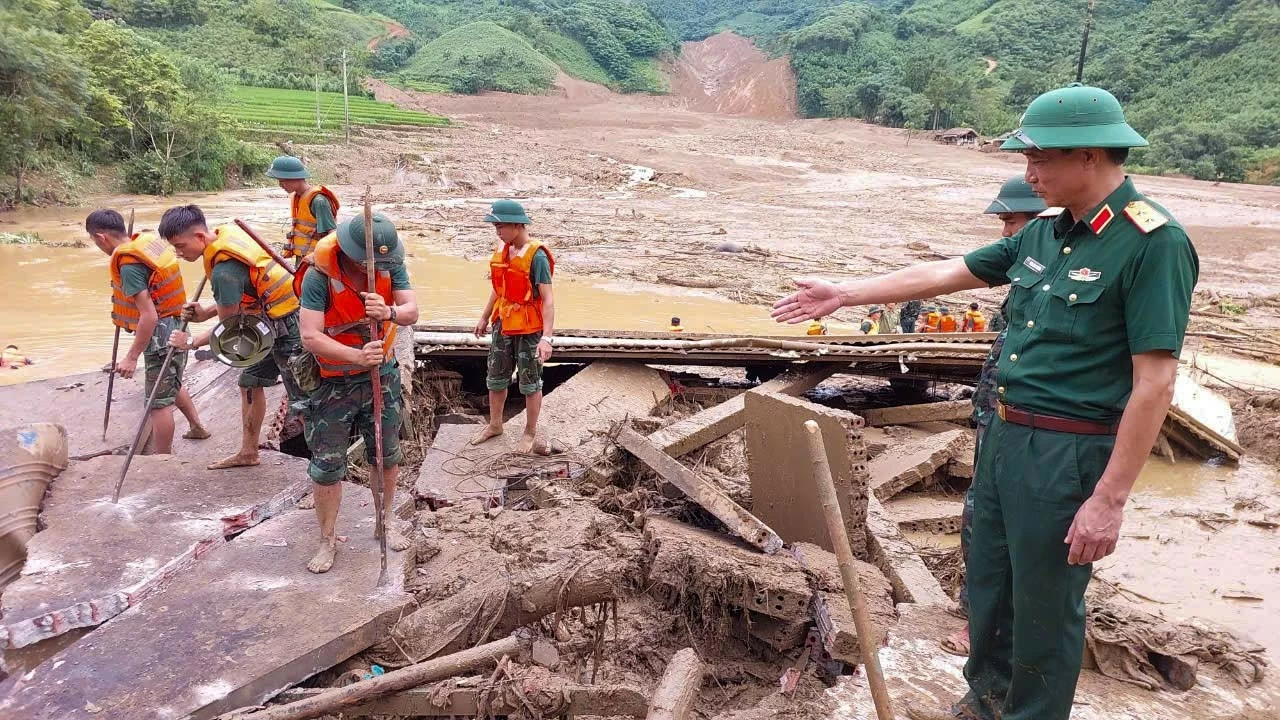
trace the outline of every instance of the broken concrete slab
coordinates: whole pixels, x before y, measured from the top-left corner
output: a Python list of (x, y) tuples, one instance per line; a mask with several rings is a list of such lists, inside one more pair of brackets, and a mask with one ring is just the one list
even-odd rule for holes
[(973, 413), (973, 404), (971, 400), (950, 401), (871, 409), (861, 413), (868, 426), (876, 427), (936, 421), (952, 421), (967, 420)]
[(930, 477), (937, 469), (960, 454), (964, 445), (965, 431), (959, 429), (948, 432), (917, 439), (890, 448), (867, 464), (872, 492), (880, 501), (885, 501), (903, 490)]
[[(851, 664), (862, 664), (861, 648), (846, 594), (838, 560), (835, 554), (810, 543), (797, 543), (792, 551), (813, 578), (817, 592), (814, 599), (814, 618), (827, 655), (840, 662)], [(879, 644), (897, 621), (898, 614), (895, 608), (892, 585), (880, 568), (872, 564), (855, 559), (855, 566), (861, 591), (866, 601), (869, 619), (876, 632), (875, 642)]]
[(747, 635), (764, 643), (777, 652), (786, 652), (804, 644), (810, 625), (809, 621), (785, 621), (748, 611), (734, 616), (734, 632), (739, 638)]
[[(669, 387), (659, 372), (638, 363), (615, 361), (599, 361), (591, 364), (545, 396), (539, 421), (540, 438), (555, 441), (585, 459), (604, 452), (607, 443), (599, 437), (629, 416), (646, 416), (670, 396)], [(515, 454), (515, 447), (525, 427), (525, 415), (523, 411), (504, 424), (504, 434), (476, 447), (467, 442), (477, 429), (464, 425), (443, 425), (438, 431), (451, 433), (435, 444), (441, 451), (451, 455), (441, 455), (424, 462), (415, 485), (415, 496), (437, 507), (455, 504), (469, 498), (501, 497), (509, 479), (495, 476), (485, 465), (486, 460), (505, 453)], [(458, 468), (451, 474), (440, 469), (446, 461)]]
[(893, 588), (895, 601), (899, 603), (938, 604), (948, 605), (951, 600), (920, 557), (915, 547), (903, 537), (897, 524), (875, 497), (871, 496), (868, 501), (867, 516), (867, 537), (870, 559), (888, 578)]
[(903, 531), (943, 534), (956, 533), (960, 531), (963, 511), (963, 501), (961, 497), (912, 492), (901, 494), (883, 503), (885, 509)]
[(105, 456), (71, 464), (50, 487), (41, 511), (42, 530), (29, 542), (29, 557), (21, 576), (0, 598), (0, 624), (7, 637), (6, 647), (23, 647), (77, 628), (96, 626), (133, 607), (165, 587), (229, 537), (291, 507), (311, 487), (304, 460), (264, 450), (261, 465), (248, 471), (206, 471), (203, 460), (194, 462), (172, 455), (135, 457), (130, 469), (131, 492), (114, 505), (109, 501), (124, 458)]
[(620, 444), (663, 479), (676, 487), (687, 497), (720, 521), (733, 533), (767, 554), (775, 553), (782, 549), (784, 543), (777, 533), (731, 499), (720, 489), (684, 466), (676, 459), (663, 453), (656, 445), (629, 428), (623, 427), (619, 432), (617, 439)]
[(788, 542), (811, 542), (830, 550), (832, 546), (814, 481), (808, 441), (803, 426), (805, 421), (814, 420), (820, 426), (845, 524), (854, 555), (866, 558), (865, 523), (868, 480), (865, 452), (861, 437), (862, 419), (851, 413), (814, 404), (798, 398), (752, 391), (746, 398), (747, 428), (747, 451), (752, 494), (752, 511)]
[(808, 621), (812, 595), (807, 576), (799, 562), (787, 553), (764, 555), (742, 541), (661, 517), (647, 516), (644, 530), (650, 557), (648, 582), (651, 587), (663, 593), (669, 601), (677, 605), (689, 598), (699, 598), (702, 613), (707, 614), (717, 606), (722, 610), (733, 607), (788, 621)]
[(49, 483), (66, 468), (68, 441), (63, 426), (49, 423), (35, 423), (0, 429), (0, 592), (18, 577), (27, 556), (27, 544), (37, 531), (37, 518)]
[(305, 570), (315, 548), (316, 528), (314, 512), (296, 510), (276, 516), (216, 548), (147, 602), (114, 619), (17, 680), (11, 693), (0, 704), (0, 715), (38, 720), (92, 720), (96, 717), (208, 719), (237, 708), (259, 704), (287, 687), (349, 658), (377, 640), (414, 600), (401, 589), (408, 553), (388, 553), (390, 586), (374, 587), (379, 573), (378, 543), (372, 538), (374, 521), (370, 508), (362, 502), (369, 491), (346, 482), (337, 531), (349, 539), (340, 544), (334, 569), (320, 576)]

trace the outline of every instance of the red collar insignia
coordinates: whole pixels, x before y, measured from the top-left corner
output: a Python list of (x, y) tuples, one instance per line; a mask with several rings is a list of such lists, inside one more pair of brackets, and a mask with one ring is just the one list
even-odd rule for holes
[(1098, 212), (1089, 222), (1091, 228), (1095, 235), (1100, 235), (1115, 217), (1115, 216), (1109, 205), (1104, 204)]

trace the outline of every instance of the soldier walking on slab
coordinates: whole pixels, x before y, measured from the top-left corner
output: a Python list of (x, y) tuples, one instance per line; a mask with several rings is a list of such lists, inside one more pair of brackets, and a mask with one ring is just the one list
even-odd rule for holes
[[(1001, 237), (1009, 239), (1040, 214), (1048, 223), (1061, 212), (1061, 207), (1049, 212), (1040, 198), (1022, 176), (1015, 176), (1004, 183), (994, 201), (986, 210), (986, 214), (998, 214), (1002, 224)], [(997, 410), (996, 367), (1007, 334), (1001, 331), (995, 340), (980, 372), (972, 399), (974, 408), (973, 417), (976, 433), (974, 467), (978, 466), (977, 459), (985, 432)], [(961, 532), (962, 561), (967, 566), (972, 532), (973, 495), (972, 488), (964, 496)], [(965, 628), (941, 641), (943, 649), (953, 654), (967, 656), (970, 648), (968, 626), (967, 622)], [(959, 611), (967, 621), (969, 613), (967, 587), (962, 586), (959, 599)], [(994, 316), (1001, 317), (1005, 311), (1003, 302), (1001, 308)]]
[(949, 710), (910, 707), (913, 719), (1068, 720), (1081, 666), (1085, 626), (1084, 592), (1091, 576), (1091, 564), (1115, 551), (1128, 495), (1151, 450), (1170, 404), (1199, 261), (1186, 232), (1164, 209), (1141, 196), (1123, 170), (1130, 148), (1148, 145), (1126, 122), (1119, 102), (1107, 91), (1077, 84), (1036, 97), (1003, 149), (1025, 154), (1025, 178), (1047, 204), (1064, 208), (1054, 219), (1027, 224), (1020, 232), (957, 259), (924, 264), (875, 278), (835, 284), (817, 279), (799, 279), (800, 291), (775, 304), (775, 319), (795, 323), (826, 315), (841, 307), (1009, 284), (1007, 336), (996, 369), (997, 414), (985, 432), (975, 470), (973, 527), (967, 575), (971, 650), (964, 672), (970, 691)]
[(291, 226), (282, 256), (294, 258), (295, 266), (314, 249), (318, 241), (336, 228), (336, 218), (340, 205), (339, 200), (333, 192), (323, 185), (312, 185), (307, 181), (311, 176), (300, 159), (283, 154), (275, 159), (265, 174), (277, 180), (280, 187), (291, 195)]
[[(242, 428), (242, 446), (236, 454), (208, 465), (209, 470), (258, 465), (260, 435), (266, 412), (265, 389), (283, 380), (290, 404), (299, 403), (305, 399), (289, 369), (289, 359), (302, 351), (298, 325), (298, 299), (293, 289), (288, 271), (274, 260), (236, 225), (228, 224), (209, 229), (203, 212), (195, 204), (167, 209), (161, 220), (158, 233), (174, 247), (179, 257), (187, 261), (202, 260), (214, 297), (214, 304), (186, 303), (183, 313), (196, 323), (216, 317), (224, 321), (239, 315), (259, 318), (270, 325), (274, 338), (270, 351), (256, 363), (242, 371), (238, 383), (241, 390)], [(182, 351), (209, 345), (212, 331), (191, 334), (175, 330), (170, 337), (170, 345)]]
[[(340, 481), (346, 476), (348, 447), (354, 432), (358, 431), (364, 440), (366, 458), (371, 466), (376, 462), (372, 372), (381, 373), (384, 474), (382, 496), (388, 547), (399, 552), (409, 546), (395, 521), (393, 497), (403, 456), (398, 443), (403, 409), (401, 375), (393, 351), (398, 327), (414, 325), (419, 315), (416, 299), (403, 261), (404, 249), (393, 224), (380, 213), (373, 216), (375, 288), (367, 288), (364, 216), (355, 217), (321, 240), (314, 249), (313, 260), (302, 281), (300, 322), (303, 346), (314, 356), (317, 379), (303, 380), (309, 393), (304, 428), (311, 456), (308, 472), (314, 483), (315, 507), (320, 530), (320, 546), (307, 569), (320, 574), (330, 570), (336, 554), (336, 524), (342, 493)], [(382, 322), (381, 340), (371, 341), (367, 318)]]
[(130, 236), (124, 219), (116, 210), (100, 209), (88, 214), (84, 227), (96, 246), (109, 257), (112, 293), (112, 321), (119, 329), (133, 334), (134, 338), (125, 356), (116, 363), (115, 372), (127, 379), (134, 376), (140, 356), (144, 359), (146, 396), (160, 383), (148, 413), (154, 452), (161, 454), (171, 454), (174, 431), (173, 407), (178, 407), (190, 425), (183, 438), (197, 440), (210, 437), (182, 380), (187, 358), (187, 353), (175, 353), (162, 378), (160, 374), (170, 334), (178, 325), (186, 297), (177, 257), (169, 246), (153, 233), (136, 233)]
[(478, 338), (490, 332), (491, 344), (488, 357), (487, 386), (489, 391), (490, 419), (488, 424), (472, 438), (471, 444), (480, 444), (503, 433), (503, 410), (514, 370), (520, 392), (525, 396), (526, 427), (515, 449), (521, 453), (550, 454), (550, 441), (537, 442), (536, 433), (542, 402), (542, 366), (551, 359), (555, 317), (552, 284), (554, 259), (546, 245), (529, 238), (527, 226), (532, 223), (521, 204), (511, 200), (497, 200), (484, 222), (492, 223), (500, 241), (490, 260), (492, 291), (474, 331)]

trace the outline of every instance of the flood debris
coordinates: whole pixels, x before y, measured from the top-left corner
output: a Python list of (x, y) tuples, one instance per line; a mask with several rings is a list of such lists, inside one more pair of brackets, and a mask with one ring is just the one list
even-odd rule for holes
[(961, 421), (969, 419), (973, 413), (973, 403), (969, 400), (956, 400), (952, 401), (871, 409), (861, 413), (868, 426), (876, 427), (936, 421)]
[(868, 463), (872, 493), (883, 503), (906, 489), (928, 478), (938, 469), (961, 454), (965, 448), (966, 436), (969, 431), (957, 429), (903, 443), (886, 451)]
[(646, 720), (691, 720), (694, 703), (702, 683), (704, 672), (703, 664), (692, 648), (684, 648), (671, 659), (655, 691), (646, 716)]

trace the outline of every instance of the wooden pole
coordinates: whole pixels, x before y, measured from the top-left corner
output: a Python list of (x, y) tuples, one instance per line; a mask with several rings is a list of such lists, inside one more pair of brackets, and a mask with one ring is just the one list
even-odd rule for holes
[(316, 128), (318, 132), (322, 127), (321, 112), (320, 85), (319, 72), (317, 72), (315, 76), (315, 108)]
[(668, 664), (650, 703), (645, 720), (687, 720), (693, 716), (693, 706), (698, 696), (704, 673), (703, 665), (692, 648), (685, 648), (676, 653)]
[(343, 87), (344, 105), (345, 119), (344, 123), (345, 133), (345, 142), (350, 143), (350, 113), (348, 83), (347, 50), (344, 47), (342, 58)]
[[(157, 375), (157, 380), (147, 397), (143, 413), (136, 432), (125, 459), (124, 464), (115, 485), (112, 502), (118, 503), (119, 498), (123, 483), (148, 423), (149, 410), (162, 384), (158, 378), (163, 378), (173, 358), (177, 348), (170, 345)], [(192, 302), (197, 304), (208, 279), (206, 275), (200, 281), (194, 295)], [(189, 321), (184, 319), (180, 327), (181, 332), (187, 332)]]
[(346, 708), (357, 706), (374, 699), (429, 683), (446, 679), (493, 663), (505, 655), (514, 656), (530, 649), (531, 639), (525, 635), (515, 634), (505, 638), (450, 655), (422, 662), (344, 687), (333, 688), (298, 702), (266, 708), (260, 712), (225, 715), (223, 720), (307, 720), (341, 712)]
[(234, 221), (236, 225), (261, 247), (272, 259), (283, 267), (290, 275), (294, 275), (295, 271), (288, 262), (243, 220), (236, 218)]
[(854, 617), (854, 623), (878, 720), (893, 720), (892, 706), (878, 658), (879, 639), (869, 619), (865, 598), (860, 587), (853, 555), (840, 508), (820, 428), (816, 422), (808, 420), (804, 424), (811, 455), (814, 477), (829, 533), (838, 560), (846, 595)]
[[(375, 471), (370, 481), (376, 518), (375, 525), (380, 542), (381, 568), (377, 586), (383, 586), (387, 581), (386, 531), (383, 508), (384, 502), (384, 483), (385, 471), (383, 453), (384, 448), (382, 419), (383, 405), (380, 365), (370, 369), (372, 397), (372, 409), (375, 434)], [(365, 232), (365, 249), (366, 293), (377, 293), (374, 252), (374, 232), (371, 205), (371, 188), (367, 185), (362, 208)], [(371, 343), (380, 340), (380, 321), (369, 318), (368, 323)]]
[[(113, 395), (114, 380), (117, 370), (118, 350), (121, 328), (117, 324), (114, 334), (111, 363), (105, 402), (102, 437), (104, 442), (107, 438)], [(126, 235), (132, 238), (135, 221), (135, 209), (131, 207), (126, 230)]]
[(1095, 0), (1089, 0), (1087, 7), (1083, 29), (1082, 38), (1075, 79), (1076, 82), (1083, 82), (1083, 72), (1085, 63), (1093, 13), (1094, 14)]

